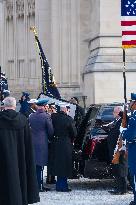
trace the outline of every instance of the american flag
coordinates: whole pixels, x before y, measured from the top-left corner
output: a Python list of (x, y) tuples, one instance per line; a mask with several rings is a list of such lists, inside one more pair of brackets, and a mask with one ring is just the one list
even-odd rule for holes
[(122, 34), (122, 47), (124, 48), (128, 48), (135, 47), (136, 45), (136, 0), (121, 0), (121, 18)]

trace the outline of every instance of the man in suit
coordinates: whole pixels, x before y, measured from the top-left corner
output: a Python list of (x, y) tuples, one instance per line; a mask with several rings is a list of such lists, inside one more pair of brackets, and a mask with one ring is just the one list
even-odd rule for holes
[[(121, 153), (120, 155), (119, 164), (113, 164), (112, 167), (113, 173), (115, 177), (117, 186), (116, 190), (112, 191), (110, 191), (111, 194), (120, 195), (125, 194), (127, 191), (127, 170), (128, 172), (127, 160), (124, 156), (124, 153)], [(110, 123), (109, 130), (107, 140), (108, 145), (109, 153), (110, 162), (112, 163), (114, 153), (120, 133), (120, 127), (122, 120), (121, 113), (122, 115), (122, 108), (119, 106), (118, 106), (114, 108), (113, 114), (115, 119), (111, 125)]]

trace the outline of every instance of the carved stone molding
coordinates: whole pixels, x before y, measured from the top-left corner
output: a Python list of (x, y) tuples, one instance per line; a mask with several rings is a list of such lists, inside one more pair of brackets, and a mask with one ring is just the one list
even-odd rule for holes
[(22, 0), (17, 0), (16, 3), (16, 13), (18, 17), (20, 17), (24, 16), (24, 1)]
[(6, 18), (8, 19), (12, 19), (13, 17), (13, 2), (9, 1), (7, 1), (6, 4), (7, 14)]
[(27, 0), (28, 13), (29, 17), (30, 15), (34, 15), (35, 13), (35, 0)]

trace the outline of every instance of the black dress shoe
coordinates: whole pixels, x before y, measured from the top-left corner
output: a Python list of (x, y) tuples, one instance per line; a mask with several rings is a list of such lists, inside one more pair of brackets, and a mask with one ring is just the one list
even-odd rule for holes
[(129, 184), (127, 187), (128, 192), (129, 191), (133, 191), (133, 189)]
[(123, 192), (115, 190), (113, 191), (108, 191), (110, 194), (115, 195), (123, 195), (127, 193), (128, 192)]
[(62, 189), (58, 190), (56, 189), (57, 192), (71, 192), (73, 190), (69, 189), (63, 189), (65, 190)]
[(56, 184), (56, 180), (50, 180), (52, 181), (47, 180), (46, 183), (47, 184)]
[(39, 192), (46, 192), (52, 190), (50, 188), (42, 187), (42, 190), (41, 188)]
[(129, 205), (136, 205), (136, 203), (133, 201), (131, 201)]

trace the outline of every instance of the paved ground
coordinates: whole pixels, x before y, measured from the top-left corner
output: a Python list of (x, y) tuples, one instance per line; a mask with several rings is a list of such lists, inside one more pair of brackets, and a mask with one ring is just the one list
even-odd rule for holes
[(69, 181), (69, 185), (71, 189), (72, 187), (72, 192), (68, 193), (64, 193), (56, 192), (55, 190), (55, 186), (53, 185), (50, 186), (52, 191), (43, 193), (40, 194), (41, 200), (41, 202), (34, 205), (128, 205), (129, 203), (133, 198), (132, 194), (128, 194), (120, 196), (114, 196), (109, 194), (108, 191), (112, 189), (112, 187), (113, 181), (109, 180), (93, 180), (81, 178), (82, 179), (70, 180)]

